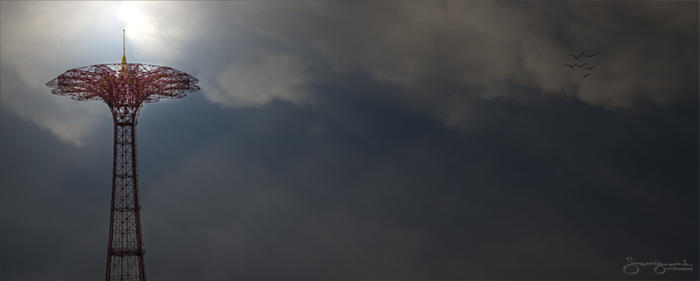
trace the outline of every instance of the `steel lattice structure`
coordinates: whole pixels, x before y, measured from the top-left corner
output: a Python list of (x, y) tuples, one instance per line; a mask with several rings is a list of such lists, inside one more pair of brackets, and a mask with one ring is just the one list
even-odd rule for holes
[(68, 96), (75, 100), (103, 100), (108, 106), (113, 116), (114, 128), (113, 171), (109, 237), (105, 280), (126, 280), (141, 281), (145, 280), (143, 242), (141, 232), (140, 205), (137, 176), (135, 130), (137, 115), (143, 103), (155, 102), (162, 98), (183, 98), (186, 93), (199, 90), (197, 79), (185, 73), (169, 67), (145, 64), (127, 63), (124, 53), (121, 64), (102, 64), (80, 67), (69, 70), (45, 84), (52, 88), (52, 94)]

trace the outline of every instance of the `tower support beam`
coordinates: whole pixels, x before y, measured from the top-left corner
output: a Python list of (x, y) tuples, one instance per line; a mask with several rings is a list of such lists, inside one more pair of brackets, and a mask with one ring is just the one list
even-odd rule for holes
[(111, 106), (114, 124), (113, 174), (108, 251), (105, 281), (145, 281), (143, 244), (140, 215), (140, 203), (138, 189), (136, 158), (136, 146), (135, 135), (136, 117), (140, 106)]

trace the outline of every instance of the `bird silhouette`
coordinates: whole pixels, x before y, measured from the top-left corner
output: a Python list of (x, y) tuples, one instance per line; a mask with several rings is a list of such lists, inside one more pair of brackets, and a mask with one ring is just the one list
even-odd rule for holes
[(584, 78), (588, 77), (591, 73), (585, 73), (583, 74), (582, 74)]
[(575, 65), (569, 64), (564, 64), (564, 66), (568, 67), (572, 69), (573, 69)]
[(587, 66), (589, 67), (584, 67), (584, 69), (589, 70), (593, 69), (597, 66)]
[(589, 54), (583, 55), (588, 58), (593, 57), (598, 55), (594, 53), (593, 54)]
[(569, 54), (569, 56), (571, 56), (576, 60), (577, 60), (586, 53), (584, 52), (586, 51), (581, 51), (583, 52), (579, 53), (579, 55)]

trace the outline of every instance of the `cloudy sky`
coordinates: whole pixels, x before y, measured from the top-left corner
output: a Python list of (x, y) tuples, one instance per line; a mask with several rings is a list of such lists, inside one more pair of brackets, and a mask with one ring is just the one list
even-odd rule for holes
[[(112, 122), (107, 106), (99, 101), (79, 102), (51, 94), (45, 83), (72, 67), (121, 61), (122, 28), (126, 28), (127, 61), (171, 66), (199, 78), (201, 91), (180, 99), (148, 104), (142, 109), (137, 130), (139, 174), (147, 278), (154, 280), (496, 279), (695, 279), (698, 274), (698, 1), (594, 1), (590, 2), (402, 1), (118, 2), (0, 2), (0, 280), (98, 280), (104, 276), (111, 182)], [(684, 260), (695, 265), (694, 271), (656, 275), (649, 266), (633, 277), (621, 272), (628, 256), (639, 261), (677, 262)], [(582, 51), (598, 56), (572, 58)], [(563, 64), (585, 63), (590, 70)]]

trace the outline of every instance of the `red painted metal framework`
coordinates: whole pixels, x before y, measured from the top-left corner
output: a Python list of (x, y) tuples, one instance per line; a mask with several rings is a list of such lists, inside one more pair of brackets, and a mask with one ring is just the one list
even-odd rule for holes
[(52, 93), (58, 95), (67, 95), (76, 100), (102, 100), (108, 105), (112, 113), (114, 124), (114, 138), (112, 192), (108, 249), (105, 280), (144, 281), (145, 277), (143, 257), (144, 253), (141, 231), (140, 210), (137, 176), (135, 130), (138, 113), (143, 103), (155, 102), (162, 98), (181, 98), (188, 92), (199, 90), (197, 79), (185, 73), (169, 67), (144, 64), (127, 64), (124, 58), (123, 64), (103, 64), (81, 67), (69, 70), (47, 83), (52, 89)]

